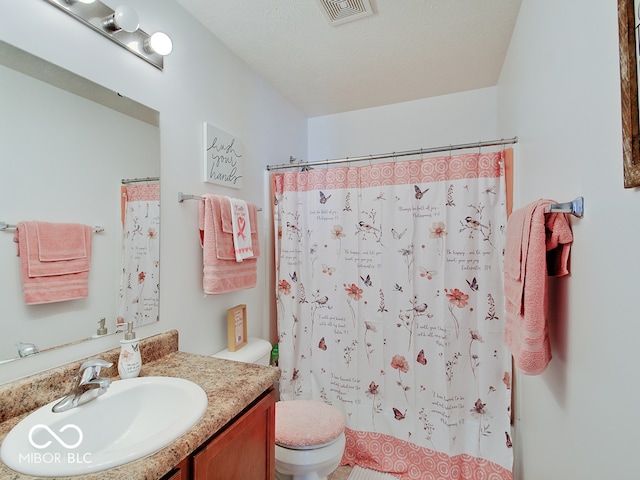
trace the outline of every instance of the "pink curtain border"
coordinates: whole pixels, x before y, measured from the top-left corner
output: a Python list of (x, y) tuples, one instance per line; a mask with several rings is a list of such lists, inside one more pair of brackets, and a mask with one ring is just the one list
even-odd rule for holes
[[(452, 456), (416, 445), (389, 435), (371, 432), (357, 431), (345, 428), (346, 443), (345, 450), (340, 465), (358, 465), (362, 467), (392, 474), (402, 480), (513, 480), (512, 472), (499, 465), (484, 459), (473, 457), (467, 454)], [(373, 453), (365, 453), (367, 449), (371, 451), (371, 445), (376, 446)], [(366, 444), (366, 448), (359, 447)]]
[(319, 168), (309, 171), (274, 174), (274, 184), (276, 193), (282, 193), (286, 191), (307, 191), (317, 189), (327, 190), (349, 188), (363, 188), (390, 185), (447, 181), (468, 178), (496, 178), (500, 176), (503, 167), (504, 151), (481, 154), (476, 153), (409, 161), (389, 162), (371, 165), (366, 168), (360, 167), (334, 167), (330, 169), (323, 169)]
[(121, 222), (124, 227), (126, 206), (128, 202), (139, 201), (160, 201), (160, 184), (145, 184), (143, 185), (125, 185), (121, 186)]

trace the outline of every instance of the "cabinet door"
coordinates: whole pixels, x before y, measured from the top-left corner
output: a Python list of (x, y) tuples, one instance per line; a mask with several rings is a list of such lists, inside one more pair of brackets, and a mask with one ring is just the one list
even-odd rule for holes
[(274, 480), (275, 470), (275, 391), (271, 388), (267, 393), (208, 443), (205, 448), (194, 455), (193, 472), (195, 480)]
[(189, 480), (192, 478), (190, 473), (191, 469), (191, 461), (190, 457), (187, 457), (170, 472), (164, 476), (163, 476), (161, 480)]

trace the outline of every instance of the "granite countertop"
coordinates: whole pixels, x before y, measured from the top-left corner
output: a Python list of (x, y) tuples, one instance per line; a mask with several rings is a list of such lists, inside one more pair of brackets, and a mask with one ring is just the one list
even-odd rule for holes
[[(161, 478), (218, 431), (265, 391), (279, 378), (281, 372), (277, 368), (248, 364), (177, 351), (177, 332), (173, 331), (142, 340), (143, 363), (140, 376), (167, 376), (185, 378), (201, 386), (208, 396), (208, 406), (200, 421), (186, 433), (164, 448), (151, 455), (119, 467), (82, 476), (86, 480), (97, 479), (104, 480), (127, 479), (151, 480)], [(0, 386), (0, 443), (16, 424), (33, 410), (67, 393), (71, 379), (80, 365), (81, 361), (38, 374), (7, 385)], [(44, 478), (20, 474), (10, 469), (0, 461), (0, 478), (15, 480), (40, 479)], [(90, 358), (99, 357), (111, 362), (120, 353), (118, 348)], [(63, 383), (59, 380), (61, 376), (68, 376)], [(81, 477), (64, 477), (76, 480)]]

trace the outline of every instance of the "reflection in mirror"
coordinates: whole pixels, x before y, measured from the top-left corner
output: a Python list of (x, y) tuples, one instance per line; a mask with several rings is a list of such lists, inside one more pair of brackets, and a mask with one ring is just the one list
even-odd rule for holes
[(121, 190), (123, 231), (122, 242), (122, 274), (117, 324), (123, 330), (129, 321), (136, 327), (159, 320), (158, 314), (159, 304), (159, 240), (160, 196), (159, 185), (155, 182), (150, 185), (124, 185)]
[[(0, 361), (18, 357), (18, 343), (35, 345), (41, 351), (98, 335), (100, 319), (104, 318), (108, 334), (114, 333), (120, 311), (121, 281), (125, 267), (123, 260), (123, 220), (126, 216), (121, 197), (122, 180), (160, 176), (160, 139), (157, 112), (0, 41), (0, 88), (3, 94), (0, 112), (0, 177), (4, 181), (0, 193), (0, 221), (13, 225), (23, 221), (77, 223), (104, 227), (104, 232), (92, 236), (88, 297), (75, 300), (37, 305), (26, 305), (23, 296), (20, 266), (13, 229), (0, 231), (0, 262), (2, 274), (0, 281), (0, 330)], [(145, 286), (142, 306), (133, 315), (148, 321), (158, 321), (158, 296), (157, 259), (155, 265), (153, 288)], [(159, 251), (159, 211), (153, 209), (153, 220), (145, 228), (148, 250)], [(158, 190), (157, 182), (132, 182), (149, 190)], [(123, 321), (137, 321), (126, 313)]]

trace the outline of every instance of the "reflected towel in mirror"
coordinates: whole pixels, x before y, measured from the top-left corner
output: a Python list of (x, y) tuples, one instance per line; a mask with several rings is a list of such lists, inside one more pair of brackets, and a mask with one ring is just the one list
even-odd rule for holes
[[(39, 237), (38, 222), (19, 222), (13, 239), (18, 243), (18, 254), (20, 262), (25, 303), (29, 305), (64, 301), (88, 297), (88, 282), (91, 252), (92, 226), (82, 225), (77, 229), (75, 224), (47, 224), (46, 228), (41, 227)], [(47, 236), (51, 234), (53, 248), (47, 254), (55, 256), (69, 256), (69, 252), (63, 253), (55, 247), (59, 242), (60, 237), (69, 237), (69, 232), (58, 235), (54, 233), (67, 228), (84, 238), (71, 241), (72, 245), (84, 244), (85, 257), (66, 260), (50, 261), (40, 261), (39, 245), (47, 242)]]

